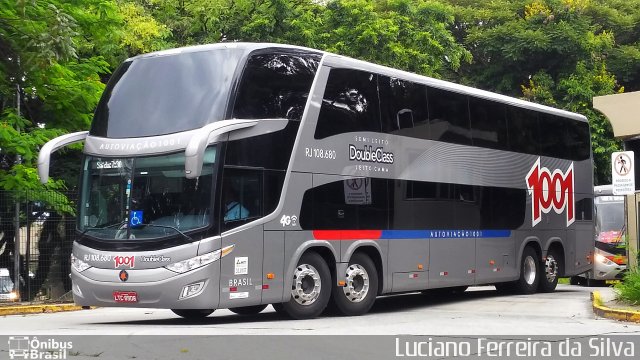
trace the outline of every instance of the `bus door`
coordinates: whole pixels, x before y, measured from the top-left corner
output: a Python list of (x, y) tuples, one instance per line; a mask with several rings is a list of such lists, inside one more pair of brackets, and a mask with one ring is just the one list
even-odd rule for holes
[(256, 226), (238, 231), (235, 229), (262, 216), (262, 171), (252, 169), (225, 168), (222, 189), (222, 209), (221, 213), (222, 239), (222, 248), (233, 245), (233, 249), (231, 253), (221, 259), (220, 296), (220, 307), (225, 308), (255, 305), (261, 303), (263, 271), (263, 249), (264, 243), (262, 226)]

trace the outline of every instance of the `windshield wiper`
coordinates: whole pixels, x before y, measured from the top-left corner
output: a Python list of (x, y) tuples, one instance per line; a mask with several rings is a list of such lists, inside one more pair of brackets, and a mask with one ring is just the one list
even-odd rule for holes
[(173, 226), (165, 225), (149, 224), (145, 223), (141, 223), (141, 224), (135, 226), (137, 227), (141, 226), (145, 226), (161, 228), (166, 228), (171, 229), (175, 231), (184, 237), (184, 239), (188, 241), (189, 242), (193, 242), (192, 238)]
[(90, 227), (86, 228), (81, 234), (80, 237), (84, 236), (88, 231), (95, 230), (109, 229), (110, 228), (119, 227), (128, 222), (126, 221), (128, 220), (123, 220), (117, 223), (105, 226), (97, 227)]

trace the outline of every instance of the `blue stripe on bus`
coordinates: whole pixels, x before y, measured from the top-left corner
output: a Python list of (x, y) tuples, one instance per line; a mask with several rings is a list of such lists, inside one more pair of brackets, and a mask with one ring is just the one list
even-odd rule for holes
[(380, 239), (428, 239), (451, 238), (502, 238), (511, 236), (511, 230), (383, 230)]

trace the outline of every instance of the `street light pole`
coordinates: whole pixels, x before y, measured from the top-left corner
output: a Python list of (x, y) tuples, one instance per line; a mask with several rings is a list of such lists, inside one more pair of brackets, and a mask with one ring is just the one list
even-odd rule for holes
[[(20, 221), (19, 217), (20, 213), (20, 206), (19, 201), (17, 196), (15, 202), (15, 212), (14, 251), (14, 291), (17, 296), (17, 300), (21, 300), (20, 289)], [(21, 114), (21, 105), (20, 86), (18, 82), (16, 85), (16, 101), (17, 105), (16, 107), (18, 116), (22, 115)], [(21, 157), (18, 153), (16, 156), (16, 165), (21, 164)], [(19, 134), (20, 130), (18, 125), (16, 128)]]

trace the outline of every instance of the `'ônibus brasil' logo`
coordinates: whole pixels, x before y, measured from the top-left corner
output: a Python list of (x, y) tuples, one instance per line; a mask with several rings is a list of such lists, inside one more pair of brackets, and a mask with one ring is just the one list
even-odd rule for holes
[(558, 215), (566, 210), (566, 225), (569, 226), (575, 221), (574, 198), (574, 182), (573, 161), (564, 174), (561, 170), (556, 169), (552, 172), (546, 167), (540, 167), (540, 160), (539, 156), (535, 163), (526, 176), (526, 180), (528, 192), (531, 196), (532, 216), (532, 226), (536, 225), (541, 221), (542, 213), (548, 213), (553, 209)]

